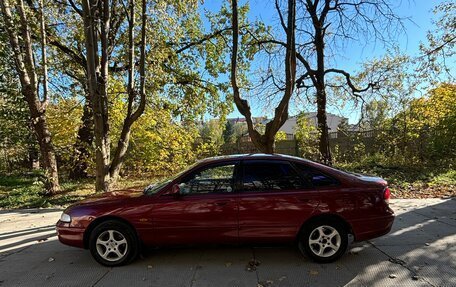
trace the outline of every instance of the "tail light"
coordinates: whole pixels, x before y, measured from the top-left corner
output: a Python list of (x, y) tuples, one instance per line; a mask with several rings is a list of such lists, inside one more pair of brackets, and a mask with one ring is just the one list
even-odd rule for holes
[(383, 196), (386, 203), (389, 203), (389, 201), (391, 197), (391, 192), (389, 188), (387, 186), (384, 190), (384, 192)]

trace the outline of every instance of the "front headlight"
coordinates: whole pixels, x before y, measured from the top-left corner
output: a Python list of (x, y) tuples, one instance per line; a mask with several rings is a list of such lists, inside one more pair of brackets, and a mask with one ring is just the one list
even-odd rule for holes
[(65, 213), (62, 213), (60, 219), (61, 222), (70, 223), (71, 221), (71, 216)]

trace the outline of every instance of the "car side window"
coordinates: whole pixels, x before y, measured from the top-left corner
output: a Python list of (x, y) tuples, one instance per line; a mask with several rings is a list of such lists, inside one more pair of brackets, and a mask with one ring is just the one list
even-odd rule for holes
[(243, 191), (257, 191), (284, 190), (294, 190), (303, 188), (302, 181), (295, 169), (287, 162), (255, 161), (250, 162), (246, 161), (243, 165)]
[(193, 173), (188, 176), (179, 184), (180, 188), (180, 192), (183, 194), (201, 194), (214, 193), (231, 192), (233, 191), (234, 179), (235, 164), (229, 164), (225, 165), (221, 165), (213, 166), (201, 169)]
[(303, 164), (295, 164), (295, 165), (301, 176), (304, 182), (314, 187), (322, 187), (333, 186), (338, 185), (339, 182), (335, 179), (315, 169)]

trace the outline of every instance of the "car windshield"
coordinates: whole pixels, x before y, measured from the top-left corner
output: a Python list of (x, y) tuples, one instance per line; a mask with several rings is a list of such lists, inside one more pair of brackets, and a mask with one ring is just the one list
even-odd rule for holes
[(165, 178), (149, 185), (144, 189), (144, 194), (150, 195), (156, 193), (169, 183), (187, 171), (191, 169), (199, 163), (200, 162), (196, 162), (180, 172), (175, 175)]

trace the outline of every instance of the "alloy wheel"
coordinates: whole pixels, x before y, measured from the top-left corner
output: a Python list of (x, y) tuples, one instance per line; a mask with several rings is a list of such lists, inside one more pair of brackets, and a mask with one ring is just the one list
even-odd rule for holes
[(329, 257), (337, 253), (340, 248), (341, 244), (341, 236), (337, 230), (333, 227), (328, 225), (324, 225), (317, 227), (310, 233), (308, 242), (311, 252), (320, 257)]
[(97, 238), (96, 243), (96, 249), (98, 254), (105, 260), (112, 262), (121, 260), (122, 258), (126, 256), (128, 249), (128, 244), (126, 239), (124, 235), (118, 231), (114, 230), (106, 230), (100, 234)]

